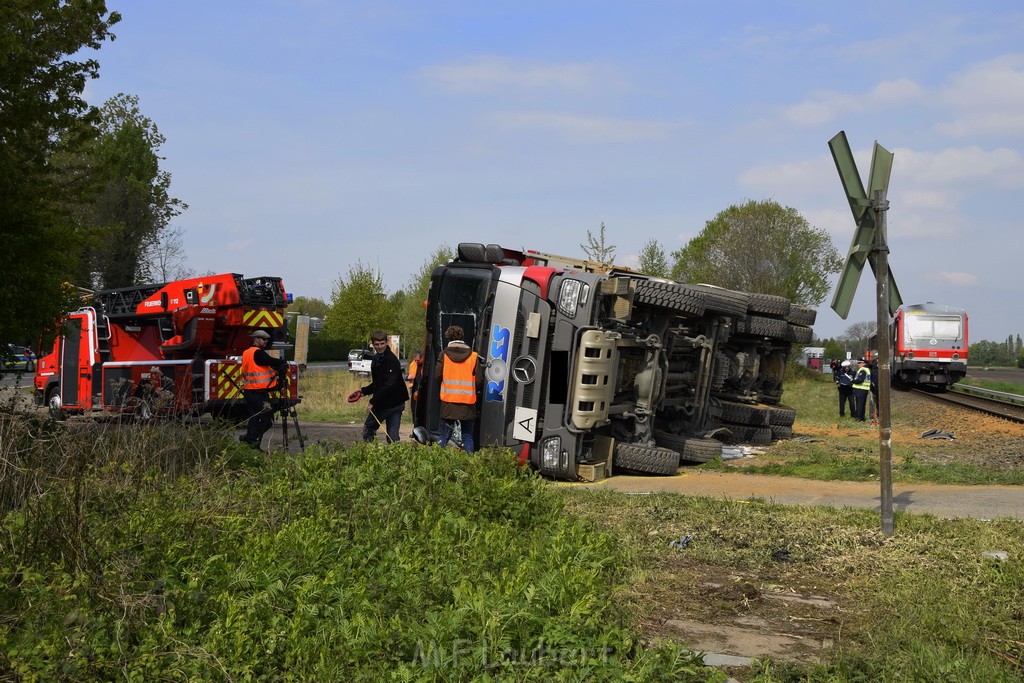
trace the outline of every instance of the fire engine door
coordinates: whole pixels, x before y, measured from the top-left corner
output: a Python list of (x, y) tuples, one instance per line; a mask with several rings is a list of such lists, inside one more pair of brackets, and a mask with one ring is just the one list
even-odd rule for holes
[(61, 404), (66, 407), (90, 407), (92, 371), (91, 361), (93, 356), (93, 349), (91, 341), (92, 327), (89, 315), (76, 315), (68, 320), (62, 342), (60, 375)]

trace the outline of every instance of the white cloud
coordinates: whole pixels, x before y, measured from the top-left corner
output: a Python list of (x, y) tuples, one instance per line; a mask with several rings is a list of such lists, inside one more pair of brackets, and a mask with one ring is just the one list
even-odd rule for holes
[(893, 178), (907, 179), (912, 185), (961, 188), (966, 185), (990, 187), (1010, 188), (1024, 185), (1024, 159), (1018, 151), (1006, 148), (985, 150), (977, 146), (949, 148), (936, 152), (920, 152), (905, 148), (894, 149)]
[(980, 283), (980, 278), (974, 274), (961, 272), (935, 272), (929, 279), (937, 282), (960, 286), (974, 286)]
[(813, 126), (825, 124), (846, 115), (875, 112), (906, 105), (921, 100), (926, 92), (921, 85), (909, 78), (901, 78), (893, 81), (882, 81), (866, 93), (847, 93), (832, 91), (821, 91), (814, 94), (806, 101), (780, 109), (780, 115), (786, 121), (797, 126)]
[(1011, 54), (992, 60), (976, 64), (954, 75), (940, 93), (941, 101), (958, 112), (952, 120), (937, 124), (936, 131), (959, 137), (978, 135), (1024, 135), (1024, 54)]
[(581, 143), (609, 143), (638, 142), (665, 139), (679, 124), (653, 121), (640, 121), (539, 112), (502, 112), (490, 115), (490, 121), (497, 127), (509, 130), (518, 129), (532, 129), (552, 132), (572, 142)]
[(625, 87), (622, 79), (614, 69), (594, 63), (547, 64), (525, 61), (519, 61), (492, 56), (480, 56), (458, 63), (428, 66), (421, 69), (419, 74), (426, 80), (438, 83), (447, 90), (458, 92), (486, 92), (507, 88), (515, 88), (523, 90), (537, 90), (588, 91), (596, 88)]

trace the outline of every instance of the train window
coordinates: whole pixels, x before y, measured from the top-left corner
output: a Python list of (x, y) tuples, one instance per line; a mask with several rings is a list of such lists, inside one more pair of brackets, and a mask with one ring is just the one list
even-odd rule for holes
[(940, 339), (957, 340), (961, 338), (961, 319), (956, 316), (941, 316), (925, 318), (921, 316), (907, 316), (906, 338), (911, 339)]

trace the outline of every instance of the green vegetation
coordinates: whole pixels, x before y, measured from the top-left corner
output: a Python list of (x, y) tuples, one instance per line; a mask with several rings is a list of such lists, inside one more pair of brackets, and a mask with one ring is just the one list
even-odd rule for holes
[[(312, 680), (723, 681), (724, 673), (702, 667), (696, 656), (677, 643), (643, 630), (652, 613), (685, 609), (713, 624), (718, 606), (702, 587), (709, 577), (739, 577), (756, 587), (813, 588), (840, 606), (821, 626), (836, 642), (818, 665), (759, 661), (746, 681), (1021, 680), (1024, 641), (1018, 598), (1024, 588), (1024, 538), (1019, 521), (946, 520), (896, 513), (897, 536), (882, 537), (874, 513), (665, 495), (637, 496), (552, 485), (516, 465), (505, 452), (466, 453), (435, 448), (366, 445), (287, 456), (255, 454), (215, 428), (50, 423), (0, 416), (3, 548), (0, 552), (0, 680)], [(694, 538), (684, 553), (667, 545), (683, 533)], [(984, 558), (993, 549), (1008, 552), (1009, 562)], [(771, 560), (779, 547), (790, 553), (786, 562)]]
[(645, 647), (617, 598), (631, 562), (627, 548), (566, 511), (550, 487), (503, 453), (466, 454), (434, 448), (362, 446), (331, 452), (315, 449), (294, 457), (256, 455), (227, 437), (204, 431), (203, 447), (172, 432), (122, 427), (86, 438), (68, 431), (49, 434), (45, 457), (67, 465), (56, 470), (41, 463), (31, 427), (7, 420), (0, 428), (24, 449), (7, 452), (32, 480), (19, 506), (4, 518), (0, 575), (0, 679), (75, 680), (545, 680), (708, 680), (693, 654), (673, 644)]
[[(743, 471), (748, 473), (803, 477), (811, 479), (861, 481), (878, 480), (879, 472), (877, 430), (862, 423), (849, 422), (839, 435), (803, 440), (797, 439), (777, 442), (771, 446), (766, 456), (743, 465)], [(993, 484), (1024, 485), (1024, 471), (1003, 469), (974, 462), (928, 461), (916, 455), (919, 444), (893, 440), (893, 482), (905, 483), (926, 482), (946, 484), (989, 485)], [(826, 430), (837, 423), (836, 408), (836, 390), (830, 376), (800, 371), (787, 373), (784, 401), (797, 410), (797, 433), (802, 425)], [(894, 428), (912, 428), (911, 417), (893, 410), (892, 422)], [(731, 465), (718, 460), (703, 466), (707, 469), (734, 469)]]
[[(957, 383), (983, 388), (994, 391), (998, 391), (1013, 394), (1024, 395), (1024, 385), (1006, 382), (1002, 382), (964, 378)], [(1024, 375), (1021, 379), (1024, 380)]]

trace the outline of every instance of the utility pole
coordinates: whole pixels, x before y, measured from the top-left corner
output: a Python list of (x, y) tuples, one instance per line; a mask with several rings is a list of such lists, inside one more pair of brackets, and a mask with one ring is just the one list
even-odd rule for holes
[(886, 214), (889, 206), (885, 189), (876, 189), (872, 201), (872, 209), (875, 215), (875, 242), (874, 247), (877, 302), (877, 354), (879, 445), (881, 528), (884, 535), (892, 536), (894, 532), (892, 475), (892, 441), (890, 391), (890, 374), (891, 360), (889, 332), (889, 275), (886, 227)]

